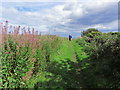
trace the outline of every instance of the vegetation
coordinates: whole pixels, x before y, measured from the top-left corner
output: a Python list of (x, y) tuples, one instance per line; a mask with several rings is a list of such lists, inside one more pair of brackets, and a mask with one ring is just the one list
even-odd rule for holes
[[(87, 87), (92, 87), (113, 88), (120, 88), (120, 68), (119, 66), (120, 62), (119, 57), (120, 59), (120, 41), (119, 32), (116, 32), (114, 35), (109, 33), (102, 33), (99, 35), (92, 37), (92, 39), (89, 37), (85, 37), (85, 35), (80, 39), (77, 40), (77, 43), (85, 47), (84, 50), (89, 56), (90, 57), (85, 60), (85, 63), (87, 63), (90, 65), (85, 69), (82, 74), (84, 74), (86, 76), (84, 80), (86, 84), (88, 82)], [(89, 41), (91, 42), (88, 42)]]
[(120, 88), (120, 65), (119, 67), (120, 62), (119, 57), (120, 59), (120, 33), (117, 32), (113, 34), (112, 32), (110, 33), (103, 33), (95, 29), (87, 29), (89, 30), (83, 32), (81, 37), (70, 41), (66, 38), (59, 37), (55, 35), (42, 35), (32, 29), (32, 32), (28, 27), (28, 31), (24, 28), (23, 27), (24, 31), (22, 34), (19, 34), (20, 29), (21, 30), (20, 26), (16, 27), (15, 28), (14, 32), (9, 32), (7, 31), (9, 27), (7, 26), (8, 22), (7, 21), (5, 26), (1, 24), (0, 27), (2, 31), (1, 53), (1, 64), (2, 66), (1, 71), (2, 77), (1, 88), (36, 88), (34, 89), (43, 88), (59, 88), (57, 89), (64, 88), (99, 88)]
[(95, 36), (103, 34), (98, 30), (93, 28), (91, 28), (86, 31), (83, 31), (82, 34), (82, 36), (86, 36), (92, 38)]

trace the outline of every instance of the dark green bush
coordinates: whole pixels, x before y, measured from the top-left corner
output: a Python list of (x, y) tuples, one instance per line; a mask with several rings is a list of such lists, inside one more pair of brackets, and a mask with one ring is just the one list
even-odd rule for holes
[[(85, 69), (84, 69), (82, 74), (86, 76), (87, 77), (83, 78), (85, 82), (86, 84), (87, 82), (87, 87), (95, 87), (112, 88), (119, 88), (120, 84), (120, 65), (119, 67), (120, 63), (120, 40), (119, 33), (116, 34), (118, 35), (114, 34), (116, 35), (106, 34), (98, 35), (93, 38), (91, 42), (85, 42), (89, 44), (84, 44), (86, 48), (84, 48), (84, 51), (90, 55), (89, 59), (85, 60), (86, 63), (89, 63), (89, 67), (88, 67)], [(83, 45), (83, 43), (79, 42), (79, 38), (77, 42), (77, 43), (81, 45)], [(84, 36), (83, 40), (84, 42), (86, 38)]]
[(83, 31), (81, 36), (84, 37), (82, 36), (86, 36), (90, 38), (94, 38), (92, 37), (103, 34), (98, 30), (94, 28), (91, 28), (85, 31)]

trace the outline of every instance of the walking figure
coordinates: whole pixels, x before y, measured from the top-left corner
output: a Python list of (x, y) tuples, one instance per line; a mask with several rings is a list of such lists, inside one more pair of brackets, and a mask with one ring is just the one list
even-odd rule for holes
[(69, 36), (69, 41), (71, 41), (72, 40), (72, 36), (70, 34)]

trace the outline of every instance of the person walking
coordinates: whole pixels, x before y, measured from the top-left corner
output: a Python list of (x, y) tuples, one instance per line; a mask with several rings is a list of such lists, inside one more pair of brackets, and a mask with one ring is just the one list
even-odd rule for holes
[(72, 36), (70, 34), (69, 36), (69, 41), (71, 41), (72, 40)]

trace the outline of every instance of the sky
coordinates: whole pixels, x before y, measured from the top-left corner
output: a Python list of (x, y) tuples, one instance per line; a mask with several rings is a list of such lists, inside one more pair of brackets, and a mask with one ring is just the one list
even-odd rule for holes
[(11, 0), (3, 0), (0, 6), (0, 11), (1, 13), (0, 18), (0, 22), (4, 22), (7, 20), (8, 20), (10, 25), (21, 25), (22, 27), (26, 26), (27, 27), (34, 28), (38, 31), (44, 33), (50, 32), (50, 34), (57, 34), (57, 35), (66, 37), (70, 34), (73, 35), (74, 38), (79, 37), (82, 31), (86, 30), (89, 28), (95, 28), (103, 32), (117, 32), (118, 30), (118, 0), (73, 0), (66, 1), (64, 0), (54, 0), (50, 1), (46, 0), (23, 0), (19, 1)]

